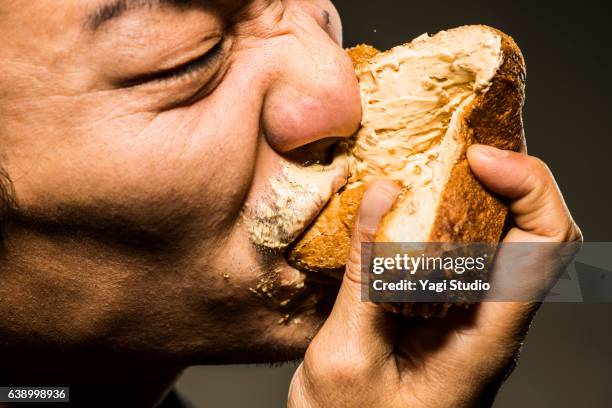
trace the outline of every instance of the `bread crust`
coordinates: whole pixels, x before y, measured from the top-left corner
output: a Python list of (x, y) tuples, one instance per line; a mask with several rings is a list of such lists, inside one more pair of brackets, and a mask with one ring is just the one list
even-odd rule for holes
[(341, 278), (350, 248), (351, 237), (360, 203), (364, 194), (366, 185), (362, 184), (344, 191), (334, 194), (325, 208), (311, 227), (294, 246), (289, 253), (289, 262), (296, 268), (313, 272), (318, 272)]
[(368, 62), (371, 58), (380, 53), (380, 51), (374, 47), (366, 44), (360, 44), (356, 46), (348, 49), (347, 52), (353, 63), (355, 69), (360, 65)]
[(476, 100), (467, 107), (462, 118), (468, 130), (464, 135), (465, 139), (458, 159), (451, 171), (451, 175), (442, 194), (435, 223), (429, 240), (433, 242), (499, 242), (508, 207), (497, 197), (489, 192), (474, 176), (469, 167), (466, 155), (468, 146), (475, 143), (490, 145), (502, 149), (517, 151), (524, 149), (525, 143), (521, 113), (525, 95), (525, 69), (522, 55), (513, 40), (507, 35), (495, 30), (502, 37), (502, 53), (504, 59), (487, 92), (477, 96)]
[[(501, 38), (502, 61), (487, 91), (477, 95), (471, 103), (465, 107), (459, 120), (460, 132), (460, 152), (451, 170), (450, 177), (441, 195), (429, 241), (434, 242), (498, 242), (507, 214), (507, 207), (503, 201), (484, 188), (471, 172), (466, 157), (467, 148), (474, 143), (488, 144), (503, 149), (518, 151), (526, 149), (521, 112), (524, 104), (526, 71), (523, 56), (511, 37), (491, 27), (479, 26), (497, 33)], [(362, 185), (360, 194), (351, 193), (351, 189), (344, 190), (334, 196), (317, 220), (291, 249), (288, 255), (289, 262), (300, 269), (337, 275), (341, 274), (350, 249), (350, 239), (359, 205), (365, 189)], [(387, 309), (406, 314), (426, 317), (445, 315), (448, 304), (404, 304), (386, 304)], [(361, 45), (348, 51), (356, 66), (366, 63), (376, 54), (374, 48)], [(384, 216), (375, 241), (386, 241), (384, 233), (388, 219)]]
[[(450, 176), (441, 195), (433, 227), (428, 242), (498, 242), (507, 213), (507, 206), (497, 197), (486, 189), (474, 176), (469, 167), (466, 155), (468, 146), (476, 143), (489, 145), (502, 149), (517, 151), (525, 149), (525, 143), (521, 113), (525, 97), (525, 64), (521, 53), (511, 37), (491, 27), (480, 27), (493, 31), (501, 37), (502, 62), (491, 82), (488, 91), (478, 95), (463, 111), (458, 125), (462, 131), (458, 131), (460, 151), (452, 168)], [(380, 224), (376, 240), (381, 242), (388, 241), (384, 234), (388, 221), (385, 217)]]

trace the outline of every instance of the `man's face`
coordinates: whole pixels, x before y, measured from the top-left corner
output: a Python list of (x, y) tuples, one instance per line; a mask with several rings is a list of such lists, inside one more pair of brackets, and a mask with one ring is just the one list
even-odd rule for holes
[[(360, 118), (359, 91), (350, 61), (341, 48), (340, 20), (328, 0), (150, 0), (44, 0), (22, 1), (0, 0), (0, 134), (2, 138), (2, 165), (13, 182), (17, 207), (8, 226), (0, 307), (0, 332), (12, 334), (14, 343), (32, 339), (51, 348), (66, 344), (132, 351), (184, 359), (188, 363), (226, 361), (246, 362), (298, 357), (325, 315), (320, 293), (325, 285), (307, 280), (284, 262), (283, 247), (301, 231), (345, 178), (343, 164), (310, 167), (304, 163), (329, 162), (333, 143), (357, 130)], [(297, 180), (311, 180), (312, 188), (280, 197), (277, 183), (296, 186)]]

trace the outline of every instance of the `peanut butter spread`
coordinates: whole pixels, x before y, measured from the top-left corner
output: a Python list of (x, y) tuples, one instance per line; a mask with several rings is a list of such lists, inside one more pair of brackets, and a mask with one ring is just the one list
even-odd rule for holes
[(433, 219), (437, 194), (447, 178), (452, 164), (459, 152), (459, 144), (456, 138), (459, 112), (478, 94), (487, 90), (502, 61), (501, 37), (497, 33), (474, 26), (441, 32), (432, 37), (424, 34), (411, 42), (376, 55), (357, 66), (356, 71), (359, 80), (362, 108), (361, 129), (345, 143), (348, 153), (337, 158), (332, 165), (299, 166), (288, 162), (282, 164), (282, 170), (278, 176), (270, 178), (267, 190), (247, 213), (248, 227), (251, 241), (258, 246), (278, 250), (284, 249), (302, 233), (340, 185), (346, 182), (347, 165), (349, 175), (347, 189), (380, 178), (402, 182), (405, 188), (400, 199), (407, 216), (397, 227), (400, 231), (395, 235), (405, 237), (404, 231), (423, 232)]
[(501, 37), (491, 32), (484, 32), (479, 35), (453, 35), (444, 31), (431, 38), (425, 33), (408, 44), (396, 47), (373, 58), (367, 63), (357, 67), (363, 110), (362, 127), (355, 136), (350, 158), (351, 182), (368, 181), (377, 178), (388, 178), (402, 182), (407, 187), (422, 187), (432, 184), (436, 164), (447, 151), (443, 151), (442, 141), (448, 129), (453, 113), (476, 93), (485, 91), (501, 62)]

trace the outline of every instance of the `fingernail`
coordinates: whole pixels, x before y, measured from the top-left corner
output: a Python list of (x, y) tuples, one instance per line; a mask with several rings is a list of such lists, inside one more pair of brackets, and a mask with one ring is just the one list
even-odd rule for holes
[(478, 154), (491, 158), (500, 158), (504, 157), (508, 155), (508, 151), (496, 148), (492, 146), (486, 145), (477, 144), (471, 146), (470, 149), (474, 151)]

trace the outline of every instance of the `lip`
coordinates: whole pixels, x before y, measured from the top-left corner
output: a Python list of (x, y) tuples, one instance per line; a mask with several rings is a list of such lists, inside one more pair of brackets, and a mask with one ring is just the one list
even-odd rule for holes
[[(346, 163), (345, 158), (342, 158), (343, 163), (336, 164), (336, 168), (333, 171), (337, 172), (333, 175), (330, 184), (321, 189), (323, 191), (327, 190), (329, 194), (323, 194), (313, 207), (309, 214), (305, 218), (306, 222), (295, 239), (293, 240), (291, 244), (295, 243), (318, 217), (327, 205), (333, 196), (335, 194), (343, 187), (347, 184), (349, 176), (348, 164)], [(336, 162), (337, 158), (334, 162)]]
[(289, 264), (286, 255), (292, 246), (316, 220), (331, 199), (348, 182), (349, 170), (347, 155), (336, 153), (331, 163), (325, 165), (321, 164), (300, 165), (284, 160), (279, 161), (280, 170), (268, 175), (257, 199), (253, 199), (243, 215), (251, 243), (272, 263), (270, 273), (261, 277), (258, 282), (251, 290), (258, 295), (285, 316), (294, 316), (304, 313), (308, 314), (328, 311), (338, 292), (341, 281), (322, 274), (301, 270)]
[(348, 175), (348, 157), (339, 153), (330, 164), (326, 165), (319, 164), (299, 165), (285, 160), (280, 162), (280, 171), (268, 179), (259, 200), (255, 201), (253, 205), (249, 206), (245, 217), (250, 238), (257, 247), (278, 253), (284, 251), (304, 233), (322, 211), (334, 193), (347, 183)]
[(308, 217), (306, 223), (297, 236), (285, 249), (283, 254), (284, 262), (288, 267), (301, 273), (305, 278), (304, 284), (312, 290), (320, 292), (325, 292), (324, 297), (333, 296), (334, 299), (340, 287), (343, 273), (337, 275), (311, 271), (298, 268), (290, 264), (288, 260), (289, 253), (293, 247), (300, 239), (309, 228), (313, 224), (332, 198), (340, 189), (346, 185), (349, 177), (348, 165), (344, 165), (341, 172), (336, 174), (331, 183), (330, 193), (325, 200), (321, 200), (320, 203)]

